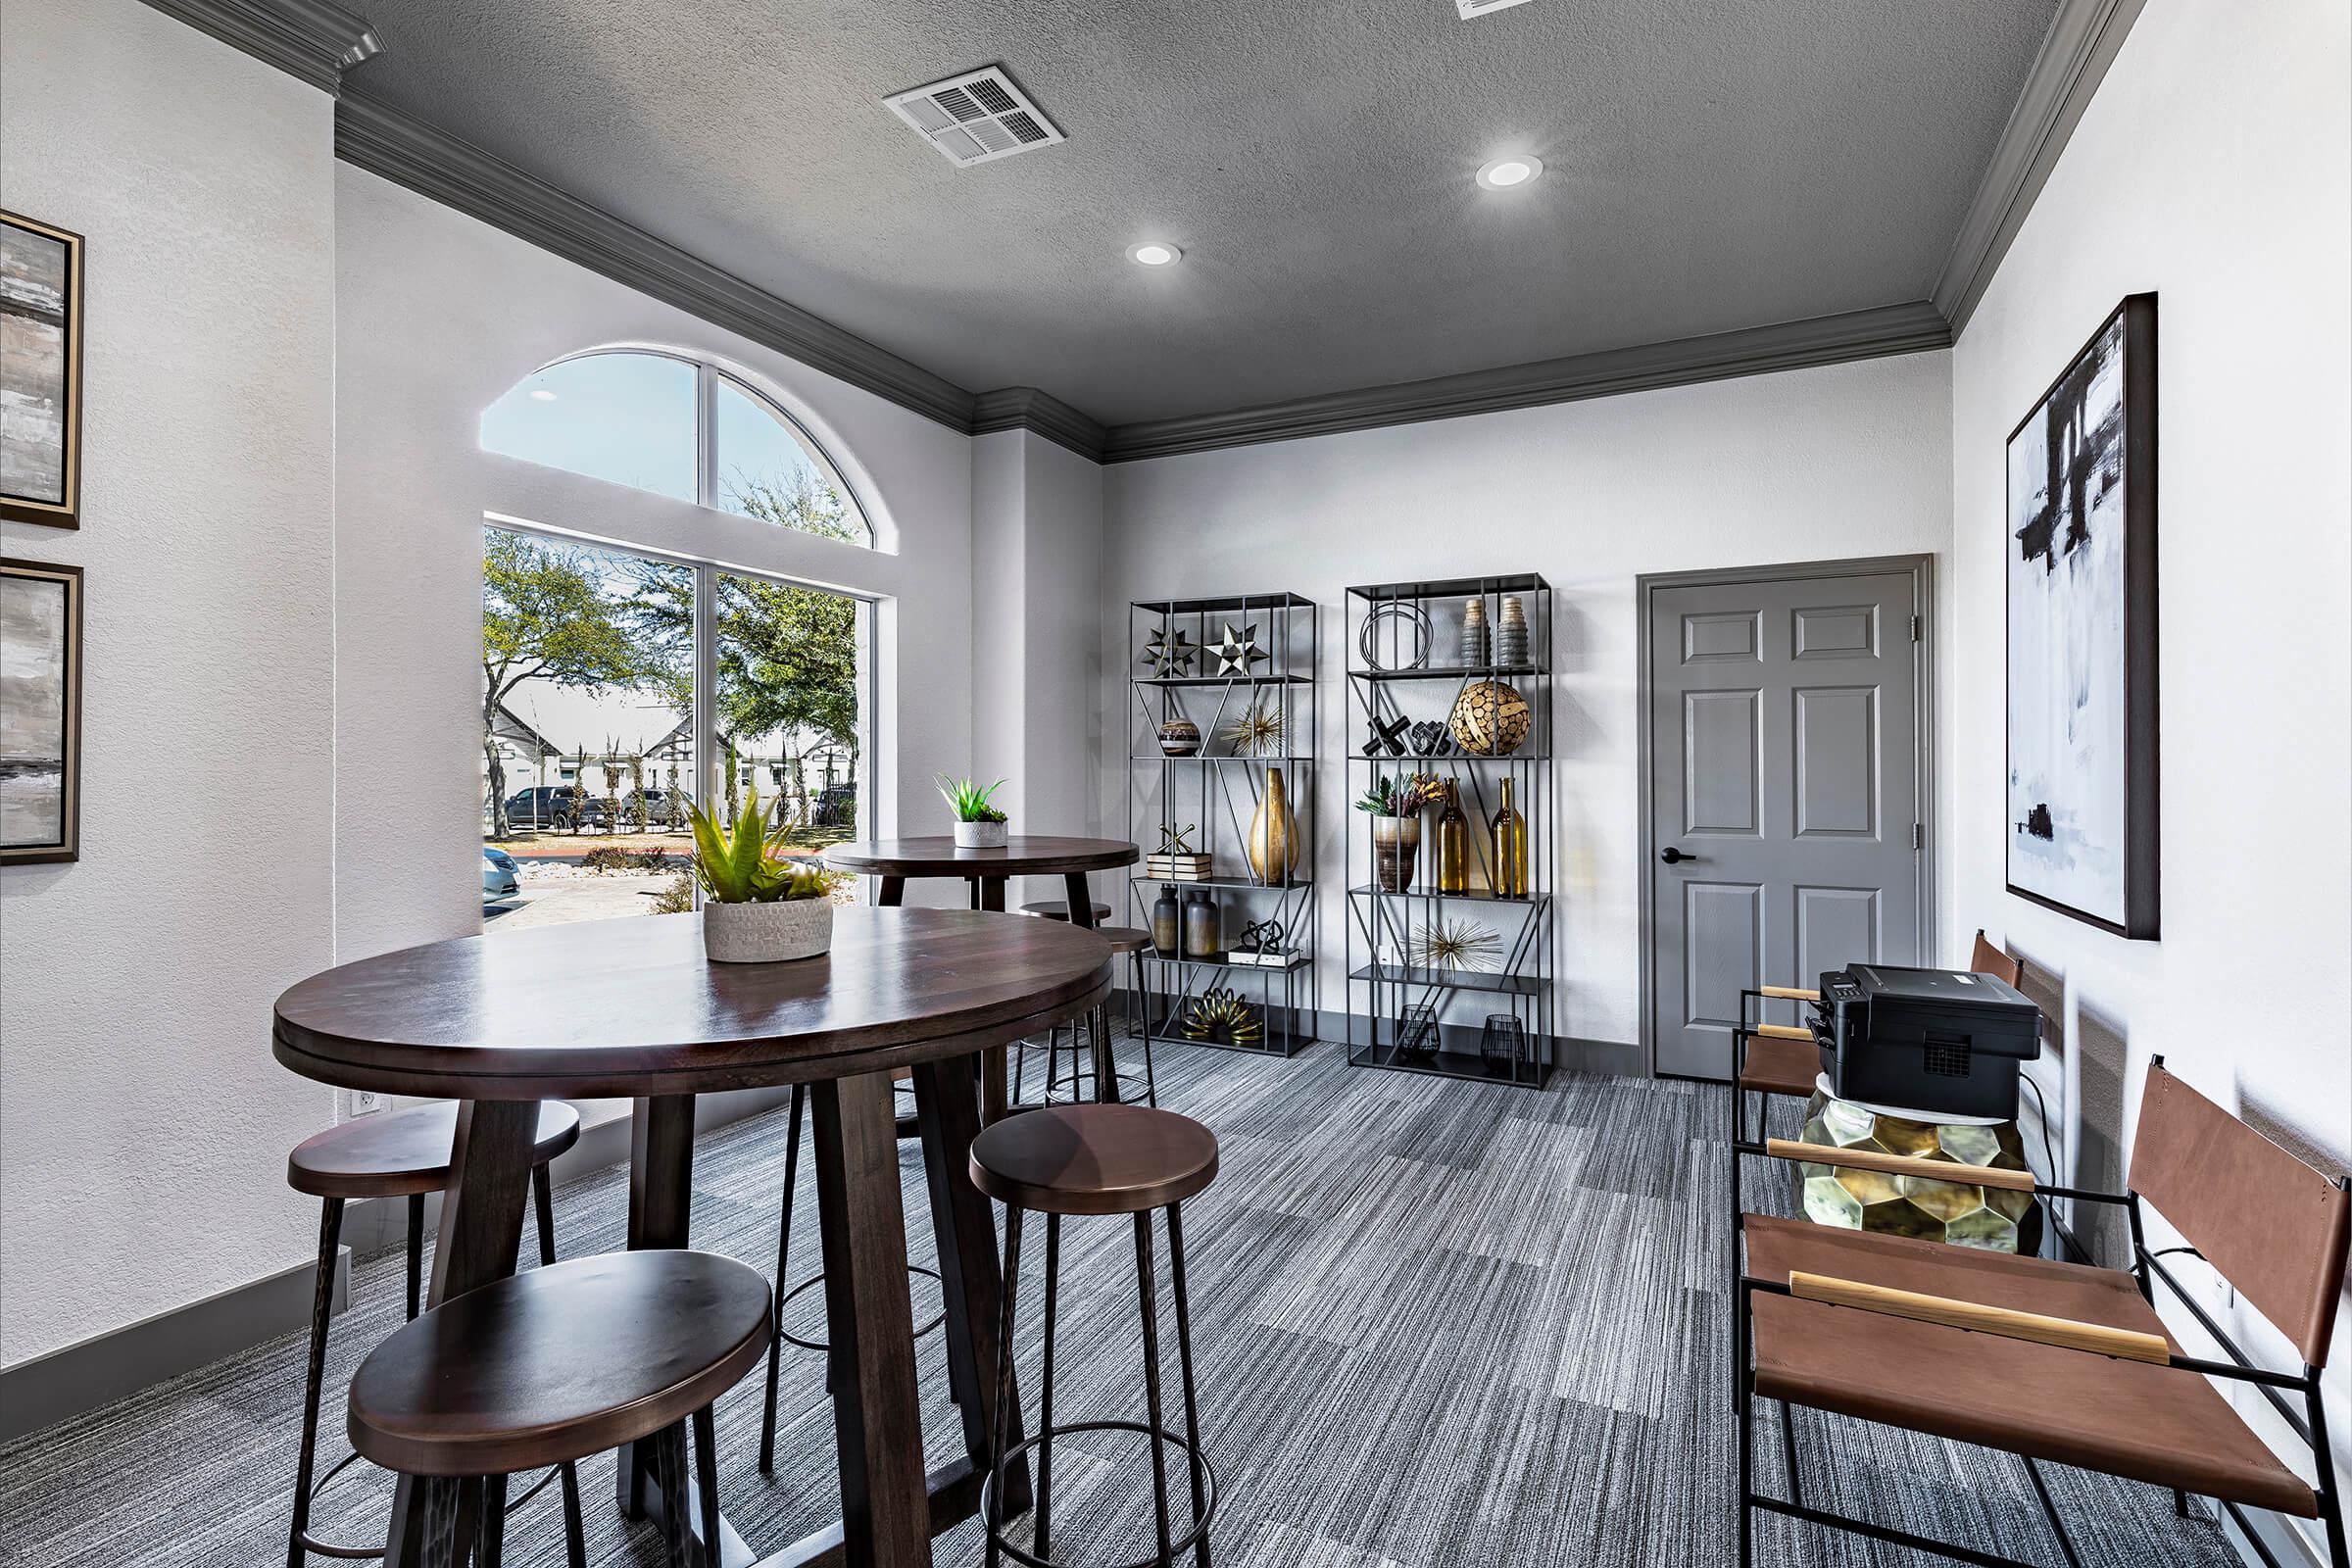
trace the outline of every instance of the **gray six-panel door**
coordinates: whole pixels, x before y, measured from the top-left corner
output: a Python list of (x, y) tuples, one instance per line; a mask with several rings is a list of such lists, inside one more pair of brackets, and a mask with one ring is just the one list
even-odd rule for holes
[(1652, 918), (1648, 999), (1658, 1072), (1721, 1079), (1729, 1076), (1740, 990), (1760, 984), (1813, 986), (1821, 972), (1856, 961), (1920, 961), (1920, 873), (1914, 577), (1903, 571), (1653, 588), (1649, 602), (1650, 842), (1645, 848)]

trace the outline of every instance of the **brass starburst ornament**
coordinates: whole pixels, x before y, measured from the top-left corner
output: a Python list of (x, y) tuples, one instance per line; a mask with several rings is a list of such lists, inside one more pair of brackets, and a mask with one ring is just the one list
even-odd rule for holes
[(1247, 710), (1226, 724), (1220, 736), (1232, 746), (1234, 756), (1250, 758), (1281, 756), (1286, 742), (1286, 718), (1279, 701), (1261, 698), (1250, 703)]
[(1431, 922), (1419, 935), (1413, 949), (1413, 961), (1420, 967), (1466, 972), (1481, 972), (1494, 970), (1501, 939), (1496, 932), (1467, 920), (1445, 919)]
[(1188, 1005), (1182, 1027), (1184, 1035), (1192, 1040), (1240, 1046), (1258, 1044), (1264, 1037), (1264, 1023), (1255, 1009), (1228, 988), (1215, 985)]

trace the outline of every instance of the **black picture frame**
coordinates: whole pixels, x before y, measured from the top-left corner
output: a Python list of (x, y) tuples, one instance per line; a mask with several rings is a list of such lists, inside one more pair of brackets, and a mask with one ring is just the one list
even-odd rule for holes
[[(9, 465), (0, 462), (0, 517), (65, 529), (79, 528), (83, 386), (84, 237), (0, 208), (0, 313), (18, 319), (20, 348), (0, 374), (24, 383), (14, 388), (23, 398), (55, 402), (58, 412), (55, 494), (9, 490)], [(54, 338), (56, 354), (32, 351)]]
[[(2005, 442), (2004, 571), (2005, 638), (2003, 806), (2006, 888), (2010, 894), (2129, 940), (2160, 939), (2160, 766), (2158, 615), (2158, 546), (2157, 294), (2129, 295), (2109, 314), (2013, 429)], [(2121, 907), (2116, 915), (2080, 907), (2018, 882), (2019, 835), (2034, 830), (2034, 823), (2013, 819), (2019, 683), (2019, 611), (2015, 558), (2022, 547), (2015, 465), (2006, 461), (2021, 436), (2047, 417), (2054, 398), (2083, 382), (2083, 368), (2121, 326), (2121, 428), (2123, 564), (2119, 593), (2122, 627), (2122, 823), (2115, 828), (2123, 873)]]
[[(58, 777), (58, 831), (54, 836), (13, 844), (0, 840), (0, 864), (72, 862), (78, 859), (82, 723), (83, 570), (75, 565), (0, 556), (0, 582), (16, 580), (54, 584), (63, 597), (63, 616), (57, 637), (63, 652), (58, 699), (59, 722), (54, 759), (48, 753), (14, 755), (0, 750), (0, 788), (43, 770), (38, 764), (54, 760)], [(0, 636), (6, 633), (5, 622), (0, 622)]]

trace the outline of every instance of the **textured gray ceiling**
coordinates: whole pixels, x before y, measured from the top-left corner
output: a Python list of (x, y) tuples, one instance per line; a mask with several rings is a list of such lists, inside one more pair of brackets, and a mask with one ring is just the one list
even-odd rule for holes
[[(1164, 3), (895, 0), (362, 0), (386, 47), (351, 83), (965, 387), (1040, 386), (1108, 424), (1153, 419), (1914, 301), (1928, 295), (2056, 4), (2050, 0), (1545, 0), (1463, 23), (1448, 0), (1168, 0)], [(1067, 144), (969, 169), (954, 168), (880, 105), (886, 94), (1000, 61), (1068, 135)], [(1546, 172), (1523, 191), (1481, 192), (1472, 172), (1503, 150), (1536, 152)], [(1186, 259), (1163, 272), (1134, 267), (1123, 252), (1145, 236), (1174, 240)]]

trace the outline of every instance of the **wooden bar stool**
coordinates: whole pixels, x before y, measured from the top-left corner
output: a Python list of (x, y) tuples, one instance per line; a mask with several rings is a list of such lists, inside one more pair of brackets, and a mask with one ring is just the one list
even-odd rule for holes
[[(287, 1180), (296, 1191), (321, 1199), (322, 1208), (295, 1493), (289, 1534), (288, 1568), (303, 1568), (307, 1552), (344, 1559), (380, 1556), (383, 1549), (318, 1541), (308, 1533), (315, 1496), (360, 1456), (350, 1453), (315, 1481), (316, 1441), (343, 1206), (350, 1200), (388, 1197), (407, 1198), (406, 1312), (411, 1321), (418, 1316), (422, 1283), (422, 1231), (425, 1198), (448, 1189), (458, 1105), (442, 1102), (353, 1119), (317, 1134), (297, 1147), (288, 1157)], [(550, 1162), (578, 1142), (580, 1117), (568, 1103), (550, 1102), (541, 1103), (534, 1138), (532, 1180), (542, 1267), (556, 1262)], [(585, 1568), (576, 1474), (565, 1464), (561, 1470), (570, 1564)], [(545, 1477), (513, 1504), (518, 1507), (546, 1484)]]
[[(1050, 1512), (1053, 1441), (1080, 1432), (1125, 1432), (1145, 1435), (1152, 1450), (1157, 1551), (1128, 1568), (1171, 1568), (1177, 1552), (1192, 1551), (1198, 1568), (1209, 1568), (1208, 1527), (1216, 1505), (1215, 1483), (1199, 1435), (1180, 1204), (1208, 1187), (1217, 1171), (1218, 1146), (1209, 1129), (1186, 1117), (1143, 1105), (1094, 1103), (1044, 1107), (991, 1125), (971, 1145), (970, 1175), (977, 1188), (1005, 1204), (1004, 1280), (997, 1419), (983, 1499), (989, 1568), (1007, 1555), (1030, 1568), (1054, 1564)], [(1054, 1365), (1060, 1220), (1063, 1215), (1133, 1215), (1145, 1367), (1146, 1421), (1096, 1421), (1054, 1425)], [(1032, 1209), (1047, 1216), (1044, 1347), (1040, 1422), (1036, 1436), (1008, 1447), (1007, 1436), (1014, 1400), (1012, 1348), (1023, 1213)], [(1166, 1209), (1186, 1437), (1179, 1438), (1163, 1424), (1151, 1211)], [(1002, 1488), (1006, 1465), (1032, 1448), (1037, 1450), (1032, 1552), (1004, 1540)], [(1171, 1444), (1185, 1449), (1190, 1475), (1193, 1523), (1180, 1534), (1172, 1532), (1164, 1448)]]
[[(823, 1284), (827, 1276), (822, 1269), (796, 1285), (789, 1285), (789, 1255), (807, 1087), (796, 1083), (790, 1093), (785, 1172), (780, 1202), (779, 1239), (774, 1285), (775, 1296), (767, 1356), (759, 1465), (761, 1474), (772, 1474), (778, 1412), (781, 1347), (787, 1344), (811, 1351), (830, 1353), (830, 1343), (793, 1334), (784, 1325), (784, 1313), (791, 1300)], [(899, 1141), (919, 1140), (920, 1131), (913, 1113), (901, 1112), (897, 1130)], [(943, 1282), (943, 1309), (913, 1331), (917, 1342), (942, 1327), (946, 1318)], [(894, 1074), (894, 1090), (911, 1091), (911, 1070), (900, 1067)], [(908, 1262), (908, 1273), (941, 1282), (937, 1270)]]
[[(682, 1250), (647, 1250), (585, 1256), (498, 1280), (448, 1299), (401, 1328), (368, 1356), (350, 1384), (348, 1426), (353, 1448), (379, 1466), (405, 1475), (459, 1482), (435, 1515), (424, 1562), (463, 1561), (469, 1548), (477, 1568), (498, 1568), (508, 1475), (569, 1462), (626, 1444), (648, 1443), (662, 1498), (671, 1562), (685, 1568), (693, 1551), (689, 1516), (719, 1520), (711, 1405), (756, 1364), (768, 1342), (772, 1293), (757, 1269), (717, 1254)], [(687, 1505), (684, 1422), (694, 1425), (699, 1509)], [(718, 1568), (716, 1544), (693, 1556)]]
[[(1145, 1060), (1146, 1103), (1156, 1107), (1156, 1090), (1152, 1046), (1153, 1030), (1152, 997), (1145, 956), (1153, 947), (1151, 934), (1140, 928), (1121, 926), (1098, 926), (1097, 933), (1110, 944), (1114, 956), (1128, 956), (1131, 966), (1131, 1000), (1122, 1003), (1122, 1023), (1142, 1041)], [(1082, 1096), (1079, 1080), (1080, 1055), (1078, 1025), (1074, 1019), (1069, 1038), (1070, 1056), (1069, 1095), (1064, 1102), (1054, 1100), (1059, 1082), (1059, 1026), (1050, 1030), (1048, 1044), (1048, 1081), (1043, 1103), (1075, 1102), (1083, 1098), (1103, 1099), (1098, 1082), (1092, 1095)], [(1012, 1102), (1019, 1105), (1025, 1074), (1027, 1041), (1016, 1052)], [(1115, 1041), (1105, 1044), (1102, 1054), (1115, 1057)], [(1131, 1081), (1130, 1074), (1113, 1070), (1121, 1085)], [(1095, 1073), (1099, 1055), (1088, 1061), (1089, 1074)]]
[[(1069, 903), (1062, 901), (1039, 901), (1020, 905), (1018, 912), (1029, 916), (1067, 921), (1069, 917)], [(1108, 918), (1110, 911), (1108, 905), (1097, 902), (1091, 904), (1095, 926), (1099, 927)]]

